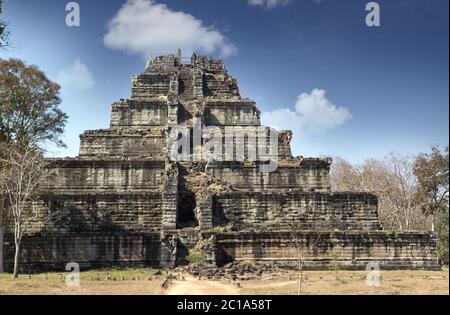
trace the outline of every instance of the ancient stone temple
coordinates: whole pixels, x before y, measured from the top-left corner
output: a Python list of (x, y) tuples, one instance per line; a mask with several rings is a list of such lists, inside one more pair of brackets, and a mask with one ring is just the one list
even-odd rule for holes
[[(172, 267), (186, 264), (189, 251), (196, 247), (204, 252), (209, 263), (220, 265), (233, 261), (256, 261), (283, 266), (297, 266), (299, 253), (303, 256), (306, 268), (322, 269), (337, 266), (349, 269), (365, 269), (369, 263), (376, 263), (383, 269), (439, 268), (435, 252), (436, 241), (433, 235), (426, 233), (396, 233), (383, 230), (379, 220), (377, 196), (365, 193), (332, 192), (330, 188), (330, 158), (313, 158), (293, 157), (290, 149), (291, 131), (272, 133), (273, 129), (261, 127), (259, 110), (252, 100), (241, 97), (236, 80), (229, 75), (222, 61), (193, 55), (189, 63), (178, 54), (151, 59), (142, 74), (133, 77), (131, 97), (112, 104), (110, 129), (87, 131), (81, 135), (80, 153), (78, 157), (52, 160), (51, 172), (55, 175), (43, 188), (40, 197), (30, 205), (39, 215), (30, 226), (22, 247), (22, 268), (26, 270), (64, 270), (66, 263), (75, 262), (86, 268), (133, 266)], [(227, 129), (233, 136), (224, 138), (222, 144), (231, 143), (235, 148), (225, 160), (221, 151), (212, 159), (197, 156), (207, 137), (219, 133), (226, 134)], [(249, 138), (252, 129), (258, 134), (258, 141), (267, 144), (276, 135), (276, 151), (266, 151)], [(7, 238), (6, 258), (8, 269), (12, 266), (13, 242)], [(52, 210), (61, 213), (55, 220), (39, 220)], [(200, 144), (194, 135), (197, 127), (201, 130)], [(275, 162), (276, 167), (269, 171), (263, 167)], [(184, 149), (177, 142), (184, 137)], [(186, 129), (190, 136), (182, 137)]]

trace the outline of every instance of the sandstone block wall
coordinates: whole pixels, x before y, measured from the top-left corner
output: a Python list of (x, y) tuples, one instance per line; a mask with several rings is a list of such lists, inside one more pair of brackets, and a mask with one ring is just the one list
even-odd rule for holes
[(160, 193), (151, 193), (103, 194), (99, 193), (94, 195), (57, 195), (45, 198), (40, 204), (33, 204), (33, 206), (40, 206), (42, 210), (49, 206), (59, 210), (64, 214), (63, 218), (57, 220), (55, 226), (70, 232), (119, 232), (123, 231), (140, 232), (160, 231), (162, 218), (162, 199)]
[(327, 193), (303, 193), (299, 192), (293, 193), (239, 192), (241, 193), (229, 193), (215, 196), (213, 205), (214, 215), (214, 225), (230, 225), (236, 230), (274, 228), (284, 230), (296, 229), (309, 230), (322, 230), (326, 231), (339, 230), (343, 231), (354, 230), (381, 230), (378, 218), (378, 201), (376, 197), (370, 194), (338, 193), (333, 194)]
[(131, 100), (140, 100), (145, 101), (159, 95), (167, 95), (169, 91), (170, 83), (170, 75), (162, 74), (155, 74), (153, 75), (148, 74), (144, 75), (133, 76), (132, 89)]
[[(202, 137), (205, 144), (205, 148), (209, 148), (214, 145), (214, 155), (221, 157), (214, 160), (227, 161), (246, 162), (292, 160), (291, 143), (291, 138), (292, 134), (288, 131), (278, 131), (272, 134), (273, 130), (269, 128), (256, 126), (223, 126), (217, 127), (208, 126), (202, 130)], [(279, 138), (277, 143), (271, 143), (271, 136)], [(299, 165), (294, 160), (291, 166), (295, 167)], [(221, 144), (220, 149), (218, 146)]]
[(323, 192), (330, 192), (329, 163), (317, 160), (305, 160), (298, 164), (294, 160), (292, 166), (280, 164), (275, 172), (271, 173), (261, 173), (258, 165), (248, 165), (232, 162), (218, 162), (210, 163), (207, 168), (207, 172), (211, 175), (230, 184), (239, 189), (262, 190), (279, 190), (286, 191), (290, 189), (295, 190)]
[[(81, 233), (93, 233), (152, 232), (161, 230), (163, 215), (163, 199), (161, 193), (112, 193), (98, 192), (94, 194), (72, 193), (61, 193), (47, 194), (33, 201), (29, 202), (25, 210), (32, 214), (24, 226), (27, 234), (46, 233), (70, 233), (74, 232)], [(7, 231), (12, 233), (14, 229), (12, 218), (7, 218)]]
[[(377, 263), (382, 270), (391, 269), (439, 269), (436, 259), (435, 251), (436, 241), (434, 237), (427, 233), (409, 233), (395, 234), (381, 231), (361, 232), (337, 232), (315, 231), (305, 231), (298, 233), (280, 232), (240, 233), (223, 233), (217, 235), (218, 254), (217, 259), (219, 265), (232, 261), (258, 261), (285, 267), (298, 268), (298, 248), (304, 258), (305, 269), (332, 269), (336, 268), (355, 269), (365, 269), (369, 263)], [(301, 245), (295, 246), (294, 239)]]
[(87, 132), (81, 135), (80, 154), (81, 157), (127, 157), (129, 156), (149, 158), (149, 157), (163, 159), (166, 147), (165, 144), (165, 135), (164, 130), (159, 129), (131, 130), (114, 129), (108, 130), (91, 132)]
[(226, 74), (214, 74), (206, 73), (204, 76), (205, 84), (204, 95), (208, 97), (215, 97), (219, 98), (228, 97), (239, 97), (239, 91), (236, 80), (230, 77)]
[(165, 56), (159, 56), (150, 60), (146, 65), (144, 71), (144, 75), (158, 76), (159, 75), (166, 76), (175, 73), (179, 68), (181, 64), (180, 56), (170, 55)]
[[(32, 273), (52, 270), (61, 272), (65, 272), (66, 263), (74, 262), (78, 263), (82, 270), (116, 267), (158, 267), (160, 260), (160, 233), (135, 234), (131, 233), (66, 233), (60, 234), (54, 233), (52, 234), (36, 234), (25, 236), (22, 242), (21, 261), (20, 267), (23, 272)], [(14, 246), (6, 246), (5, 260), (5, 270), (12, 270), (14, 253)], [(13, 239), (10, 235), (6, 235), (6, 244), (13, 244)]]
[(91, 191), (95, 192), (108, 191), (143, 190), (152, 191), (159, 190), (162, 183), (165, 165), (163, 161), (151, 161), (139, 160), (135, 161), (103, 160), (66, 159), (57, 161), (53, 166), (51, 180), (47, 182), (45, 188), (53, 192), (57, 190), (63, 191), (67, 190), (78, 191)]
[[(28, 235), (23, 241), (22, 261), (21, 270), (28, 272), (55, 270), (63, 271), (68, 262), (79, 262), (83, 270), (94, 268), (115, 267), (156, 267), (162, 265), (169, 267), (187, 264), (188, 250), (196, 245), (199, 239), (212, 241), (211, 247), (215, 253), (213, 260), (220, 266), (232, 261), (260, 262), (290, 268), (298, 268), (299, 250), (306, 270), (341, 269), (365, 270), (370, 263), (378, 264), (380, 270), (397, 269), (419, 269), (440, 270), (435, 253), (436, 239), (428, 233), (396, 233), (379, 231), (332, 231), (303, 231), (295, 233), (279, 231), (269, 232), (251, 232), (203, 233), (176, 231), (169, 231), (163, 235), (159, 233), (86, 233), (40, 234)], [(14, 254), (12, 246), (7, 246), (6, 261), (6, 269), (11, 271)], [(11, 235), (6, 235), (6, 245), (12, 242)]]
[(206, 102), (205, 113), (205, 125), (222, 126), (261, 126), (260, 117), (260, 111), (256, 107), (255, 103), (250, 101), (230, 101), (225, 99), (220, 101), (218, 100), (212, 101), (210, 100)]
[(112, 105), (111, 122), (111, 128), (150, 128), (154, 126), (162, 126), (168, 124), (168, 109), (166, 97), (160, 97), (162, 98), (149, 101), (136, 101), (128, 100), (115, 103)]

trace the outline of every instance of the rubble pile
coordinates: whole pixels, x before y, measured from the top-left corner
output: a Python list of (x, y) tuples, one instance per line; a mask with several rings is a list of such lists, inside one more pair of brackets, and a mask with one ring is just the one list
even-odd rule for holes
[(260, 263), (240, 262), (235, 261), (220, 267), (209, 265), (198, 266), (200, 265), (192, 265), (181, 267), (179, 267), (174, 271), (182, 273), (187, 273), (194, 277), (201, 278), (218, 280), (221, 279), (225, 279), (233, 281), (244, 281), (262, 278), (264, 274), (271, 274), (280, 270), (276, 267)]

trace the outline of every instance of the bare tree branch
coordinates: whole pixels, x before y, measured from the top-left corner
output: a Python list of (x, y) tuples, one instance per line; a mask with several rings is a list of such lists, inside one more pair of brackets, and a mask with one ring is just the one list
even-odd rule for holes
[(0, 158), (0, 195), (6, 196), (7, 200), (5, 208), (6, 216), (12, 218), (14, 227), (14, 239), (16, 248), (14, 270), (14, 276), (18, 277), (18, 268), (20, 253), (20, 245), (23, 237), (29, 228), (36, 220), (38, 213), (34, 213), (32, 205), (33, 198), (38, 192), (39, 187), (50, 175), (49, 169), (50, 161), (45, 159), (40, 151), (28, 146), (11, 145), (2, 151)]

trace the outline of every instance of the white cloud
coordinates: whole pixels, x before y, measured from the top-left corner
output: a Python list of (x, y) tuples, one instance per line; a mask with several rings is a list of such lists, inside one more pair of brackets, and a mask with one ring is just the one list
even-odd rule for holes
[(342, 107), (338, 107), (326, 98), (326, 91), (319, 89), (314, 89), (309, 93), (303, 93), (298, 96), (294, 111), (290, 109), (284, 108), (262, 113), (262, 123), (268, 126), (272, 126), (278, 129), (290, 129), (298, 133), (308, 132), (315, 133), (321, 133), (335, 128), (343, 124), (352, 118), (352, 116), (348, 109)]
[(141, 54), (144, 58), (148, 58), (152, 54), (161, 54), (174, 53), (179, 47), (186, 56), (196, 52), (208, 54), (212, 54), (216, 52), (225, 57), (235, 54), (237, 50), (235, 46), (223, 35), (212, 27), (203, 25), (202, 21), (189, 14), (179, 11), (173, 11), (163, 4), (158, 4), (151, 0), (128, 0), (108, 24), (108, 30), (103, 40), (106, 47), (111, 49), (125, 51), (132, 54)]
[(73, 64), (69, 66), (62, 69), (56, 74), (55, 81), (62, 86), (62, 89), (70, 90), (83, 91), (89, 90), (95, 86), (95, 81), (90, 71), (86, 65), (82, 63), (80, 59), (76, 59)]
[[(284, 6), (292, 2), (292, 0), (247, 0), (248, 4), (251, 6), (263, 6), (270, 9), (270, 8), (274, 8), (280, 6)], [(324, 1), (322, 0), (310, 0), (314, 3), (318, 5), (319, 5)]]
[(338, 107), (326, 98), (326, 91), (319, 89), (313, 89), (311, 93), (303, 93), (299, 96), (295, 107), (297, 112), (303, 119), (304, 128), (310, 131), (317, 132), (327, 131), (345, 123), (347, 121), (352, 117), (348, 109), (342, 107)]
[(252, 6), (264, 6), (268, 8), (273, 8), (278, 6), (282, 6), (287, 4), (291, 1), (289, 0), (248, 0), (248, 4)]

